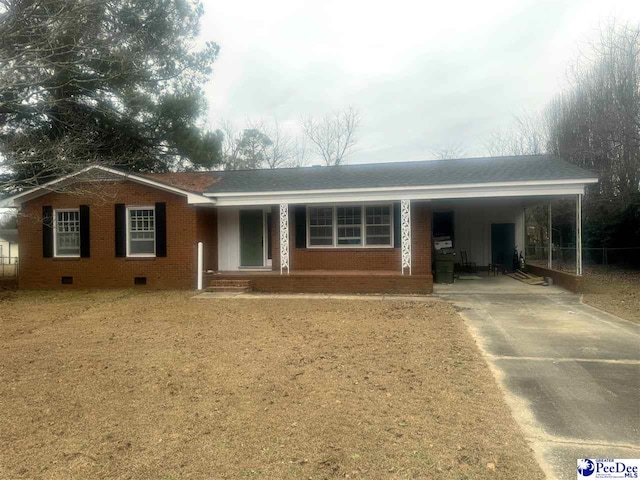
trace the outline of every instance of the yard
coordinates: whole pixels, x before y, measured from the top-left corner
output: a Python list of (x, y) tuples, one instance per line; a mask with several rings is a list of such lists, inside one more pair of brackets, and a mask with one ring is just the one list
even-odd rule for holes
[(640, 322), (640, 271), (626, 271), (622, 270), (604, 271), (591, 269), (585, 272), (583, 301), (591, 305), (631, 321)]
[(509, 479), (544, 478), (510, 413), (492, 376), (452, 306), (435, 300), (424, 303), (390, 301), (191, 299), (189, 292), (4, 292), (0, 292), (0, 478), (129, 478), (133, 479), (234, 478), (282, 479), (375, 478)]

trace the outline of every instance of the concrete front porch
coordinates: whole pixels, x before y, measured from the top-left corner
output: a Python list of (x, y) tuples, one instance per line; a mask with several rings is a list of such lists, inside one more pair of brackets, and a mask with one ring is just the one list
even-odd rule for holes
[(365, 294), (430, 294), (432, 289), (432, 275), (403, 275), (398, 271), (371, 271), (349, 270), (342, 271), (326, 270), (291, 271), (289, 274), (281, 275), (279, 271), (267, 270), (241, 270), (233, 271), (209, 273), (205, 275), (205, 286), (214, 285), (232, 280), (239, 281), (248, 281), (251, 289), (257, 292), (288, 293), (323, 293), (332, 294), (336, 293)]

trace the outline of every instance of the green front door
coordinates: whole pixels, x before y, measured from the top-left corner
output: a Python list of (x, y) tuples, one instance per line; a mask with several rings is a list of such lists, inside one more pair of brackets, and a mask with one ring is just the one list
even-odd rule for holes
[(511, 223), (506, 223), (502, 224), (491, 224), (491, 256), (493, 264), (500, 264), (511, 270), (513, 255), (515, 248), (515, 224)]
[(240, 245), (241, 249), (240, 262), (242, 267), (255, 267), (264, 265), (263, 233), (263, 210), (240, 210)]

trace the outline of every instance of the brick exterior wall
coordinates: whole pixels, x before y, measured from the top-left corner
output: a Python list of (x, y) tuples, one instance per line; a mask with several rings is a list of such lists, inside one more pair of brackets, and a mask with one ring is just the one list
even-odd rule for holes
[[(197, 241), (199, 237), (210, 244), (213, 233), (206, 231), (205, 224), (216, 217), (212, 210), (197, 209), (187, 204), (187, 199), (181, 196), (128, 181), (78, 185), (74, 192), (51, 193), (25, 203), (22, 207), (19, 218), (20, 266), (19, 286), (24, 289), (47, 288), (101, 288), (134, 287), (134, 277), (147, 277), (147, 287), (156, 288), (186, 289), (195, 288), (196, 274), (195, 269)], [(166, 202), (167, 238), (167, 256), (162, 258), (120, 258), (115, 256), (115, 204), (122, 203), (131, 206), (150, 206), (157, 202)], [(90, 206), (90, 230), (91, 258), (75, 258), (69, 259), (43, 258), (42, 243), (42, 207), (48, 205), (54, 208), (76, 208), (81, 204)], [(211, 248), (206, 261), (210, 264), (216, 265), (217, 248)], [(73, 276), (73, 285), (61, 285), (61, 276)]]
[[(252, 280), (253, 291), (264, 292), (296, 293), (361, 294), (374, 293), (397, 294), (430, 294), (433, 289), (432, 277), (428, 275), (414, 275), (408, 276), (375, 274), (371, 275), (364, 274), (356, 275), (319, 275), (309, 271), (306, 275), (275, 275), (247, 277)], [(238, 278), (236, 275), (228, 278)]]
[(412, 275), (431, 275), (431, 250), (432, 252), (431, 243), (432, 211), (428, 202), (412, 202), (411, 209), (412, 237)]
[(583, 277), (566, 272), (559, 271), (536, 265), (527, 264), (525, 270), (532, 274), (544, 277), (552, 277), (554, 284), (558, 285), (574, 293), (580, 293), (584, 292)]
[[(50, 193), (23, 204), (19, 218), (20, 270), (19, 287), (25, 289), (48, 288), (126, 288), (134, 286), (134, 277), (146, 277), (148, 288), (195, 289), (196, 273), (197, 241), (203, 241), (205, 245), (204, 270), (217, 270), (217, 209), (190, 206), (184, 197), (128, 181), (104, 182), (79, 185), (76, 192)], [(290, 212), (290, 262), (292, 271), (308, 271), (309, 275), (285, 277), (269, 276), (255, 280), (255, 288), (260, 291), (289, 291), (339, 293), (430, 293), (432, 289), (431, 262), (431, 210), (427, 202), (412, 202), (412, 276), (359, 274), (339, 276), (313, 275), (314, 270), (380, 271), (400, 272), (401, 248), (343, 249), (295, 249), (295, 216)], [(120, 203), (130, 206), (148, 206), (157, 202), (166, 202), (167, 244), (167, 256), (162, 258), (121, 258), (115, 256), (115, 224), (114, 205)], [(55, 209), (80, 207), (78, 205), (90, 205), (91, 258), (43, 258), (42, 245), (42, 206), (51, 206)], [(280, 271), (279, 206), (273, 205), (272, 210), (273, 270)], [(73, 276), (73, 285), (61, 285), (62, 276)]]
[[(289, 220), (290, 267), (292, 271), (323, 270), (353, 270), (400, 271), (401, 263), (401, 248), (329, 248), (321, 249), (295, 248), (295, 216), (290, 205)], [(416, 275), (431, 275), (431, 222), (432, 213), (428, 202), (412, 202), (411, 214), (412, 218), (412, 273)], [(272, 212), (274, 222), (272, 231), (273, 255), (272, 269), (278, 272), (280, 268), (279, 206), (273, 205)]]
[(216, 271), (218, 268), (218, 240), (217, 209), (205, 207), (196, 207), (196, 216), (197, 242), (202, 241), (204, 245), (204, 271), (211, 270)]

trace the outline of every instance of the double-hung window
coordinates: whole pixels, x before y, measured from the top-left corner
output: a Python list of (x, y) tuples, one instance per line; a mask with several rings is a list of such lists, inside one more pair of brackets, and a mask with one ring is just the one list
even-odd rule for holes
[(155, 207), (128, 207), (127, 212), (127, 256), (155, 256), (156, 250), (156, 242), (155, 233), (156, 229), (155, 222)]
[(55, 210), (54, 217), (55, 221), (54, 228), (54, 251), (56, 257), (80, 257), (80, 216), (79, 209), (66, 209), (62, 210)]
[(308, 247), (355, 247), (359, 246), (382, 247), (393, 247), (393, 228), (392, 207), (389, 203), (381, 205), (357, 205), (309, 207), (307, 216), (308, 226)]
[(333, 246), (333, 207), (311, 207), (308, 212), (309, 232), (309, 246)]
[(366, 214), (366, 237), (368, 245), (391, 245), (391, 233), (392, 229), (391, 220), (391, 208), (388, 204), (381, 206), (369, 206), (365, 207)]
[(350, 206), (348, 207), (336, 207), (337, 229), (337, 245), (362, 245), (362, 206)]

